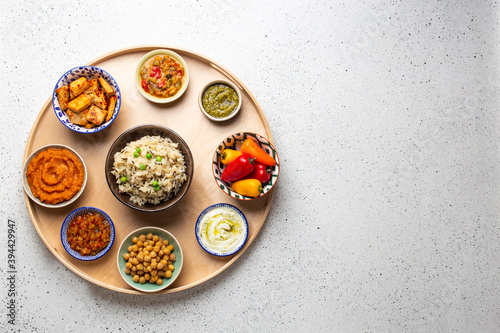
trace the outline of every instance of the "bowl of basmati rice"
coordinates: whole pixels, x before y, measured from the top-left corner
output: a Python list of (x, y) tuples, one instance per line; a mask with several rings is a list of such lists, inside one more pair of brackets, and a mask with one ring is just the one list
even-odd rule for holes
[(105, 168), (107, 182), (110, 189), (116, 198), (127, 206), (140, 211), (149, 212), (158, 212), (174, 206), (186, 195), (192, 180), (194, 166), (192, 154), (186, 142), (175, 132), (171, 128), (155, 125), (142, 125), (127, 130), (116, 139), (108, 151)]

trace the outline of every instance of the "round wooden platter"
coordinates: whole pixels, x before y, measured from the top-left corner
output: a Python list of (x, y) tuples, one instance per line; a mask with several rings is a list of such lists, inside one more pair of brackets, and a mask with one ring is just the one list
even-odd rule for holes
[[(119, 85), (122, 95), (122, 105), (118, 117), (108, 128), (94, 134), (75, 133), (59, 122), (53, 110), (51, 97), (47, 100), (36, 120), (28, 138), (24, 156), (24, 162), (33, 151), (42, 146), (55, 143), (68, 145), (73, 148), (84, 158), (88, 171), (88, 181), (84, 193), (71, 205), (61, 208), (44, 208), (31, 201), (25, 193), (26, 204), (33, 223), (39, 235), (49, 249), (64, 265), (83, 278), (102, 287), (129, 294), (141, 294), (136, 290), (131, 288), (121, 279), (117, 266), (117, 251), (124, 237), (137, 228), (148, 226), (157, 226), (170, 231), (180, 242), (185, 257), (181, 275), (173, 284), (159, 293), (170, 293), (190, 288), (216, 276), (238, 259), (253, 241), (261, 228), (269, 211), (273, 193), (273, 189), (263, 197), (249, 201), (241, 201), (229, 197), (218, 188), (211, 171), (211, 162), (216, 148), (227, 136), (239, 132), (252, 132), (260, 134), (272, 141), (271, 131), (265, 117), (256, 100), (244, 85), (231, 73), (206, 57), (186, 50), (159, 45), (148, 45), (123, 49), (102, 56), (87, 64), (102, 68), (112, 75)], [(105, 177), (105, 157), (112, 142), (127, 129), (141, 124), (158, 124), (172, 128), (188, 143), (194, 158), (194, 174), (192, 184), (187, 194), (180, 203), (168, 210), (156, 213), (143, 213), (127, 207), (119, 202), (109, 190)], [(116, 239), (111, 249), (104, 257), (92, 262), (83, 262), (73, 258), (64, 250), (60, 238), (60, 230), (63, 220), (72, 210), (84, 206), (94, 206), (106, 211), (116, 225)], [(150, 51), (161, 48), (173, 50), (184, 58), (190, 70), (190, 80), (187, 90), (182, 97), (175, 102), (165, 105), (155, 104), (145, 99), (135, 86), (134, 75), (137, 64), (142, 56)], [(249, 225), (249, 237), (243, 249), (233, 256), (222, 258), (209, 255), (197, 243), (194, 230), (197, 217), (208, 206), (220, 202), (234, 204), (246, 215)], [(242, 109), (236, 117), (226, 122), (213, 122), (203, 115), (199, 108), (197, 99), (200, 89), (209, 81), (214, 79), (226, 79), (232, 81), (241, 89), (243, 97)]]

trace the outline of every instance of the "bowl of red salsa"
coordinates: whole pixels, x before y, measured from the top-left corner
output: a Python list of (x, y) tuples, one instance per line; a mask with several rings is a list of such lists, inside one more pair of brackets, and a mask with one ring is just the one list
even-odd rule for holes
[(66, 251), (74, 258), (84, 261), (90, 261), (98, 259), (105, 255), (113, 245), (115, 237), (115, 230), (114, 225), (110, 217), (103, 211), (94, 207), (81, 207), (71, 212), (65, 219), (61, 228), (61, 242)]
[(150, 52), (143, 56), (139, 62), (136, 71), (136, 85), (140, 93), (147, 99), (156, 103), (167, 103), (172, 102), (181, 97), (186, 90), (189, 82), (189, 72), (187, 64), (180, 55), (172, 51), (164, 49), (158, 49)]

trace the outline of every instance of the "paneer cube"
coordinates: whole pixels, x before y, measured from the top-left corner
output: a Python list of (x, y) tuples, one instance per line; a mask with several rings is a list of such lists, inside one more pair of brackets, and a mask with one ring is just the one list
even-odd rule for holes
[(87, 112), (88, 112), (88, 109), (86, 109), (79, 113), (76, 113), (69, 110), (68, 109), (67, 114), (71, 123), (82, 126), (84, 126), (88, 123), (85, 117)]
[(68, 108), (72, 111), (78, 113), (79, 113), (90, 106), (91, 104), (91, 99), (86, 95), (82, 94), (77, 97), (69, 102), (68, 104)]
[(88, 88), (82, 93), (88, 95), (94, 92), (96, 88), (100, 87), (99, 86), (98, 79), (93, 79), (88, 81), (89, 83)]
[(99, 82), (102, 88), (108, 97), (114, 95), (115, 93), (113, 89), (107, 82), (104, 78), (100, 77), (98, 78)]
[(64, 86), (59, 88), (55, 90), (61, 110), (65, 110), (68, 108), (69, 96), (69, 89), (67, 85)]
[(109, 98), (108, 114), (107, 112), (106, 122), (110, 120), (112, 117), (115, 111), (116, 101), (117, 101), (117, 97), (118, 96), (114, 95)]
[(99, 87), (97, 87), (92, 93), (87, 96), (91, 99), (91, 103), (96, 106), (104, 110), (107, 110), (108, 106), (108, 101), (106, 96), (103, 90)]
[(70, 95), (70, 99), (76, 98), (88, 88), (89, 84), (88, 80), (84, 77), (80, 77), (80, 78), (76, 80), (71, 82), (69, 85)]
[(105, 119), (107, 114), (107, 110), (103, 110), (98, 107), (94, 105), (91, 105), (91, 106), (87, 113), (86, 112), (86, 117), (85, 117), (87, 121), (92, 123), (96, 125), (100, 125), (104, 120)]

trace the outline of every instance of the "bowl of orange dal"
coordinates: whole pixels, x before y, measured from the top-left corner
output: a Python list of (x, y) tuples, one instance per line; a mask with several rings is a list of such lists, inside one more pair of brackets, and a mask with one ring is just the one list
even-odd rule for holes
[(60, 144), (51, 144), (42, 147), (34, 151), (24, 163), (23, 174), (23, 186), (26, 193), (32, 201), (42, 206), (49, 208), (59, 208), (69, 205), (78, 199), (84, 190), (87, 182), (87, 170), (83, 159), (75, 150), (67, 146)]

